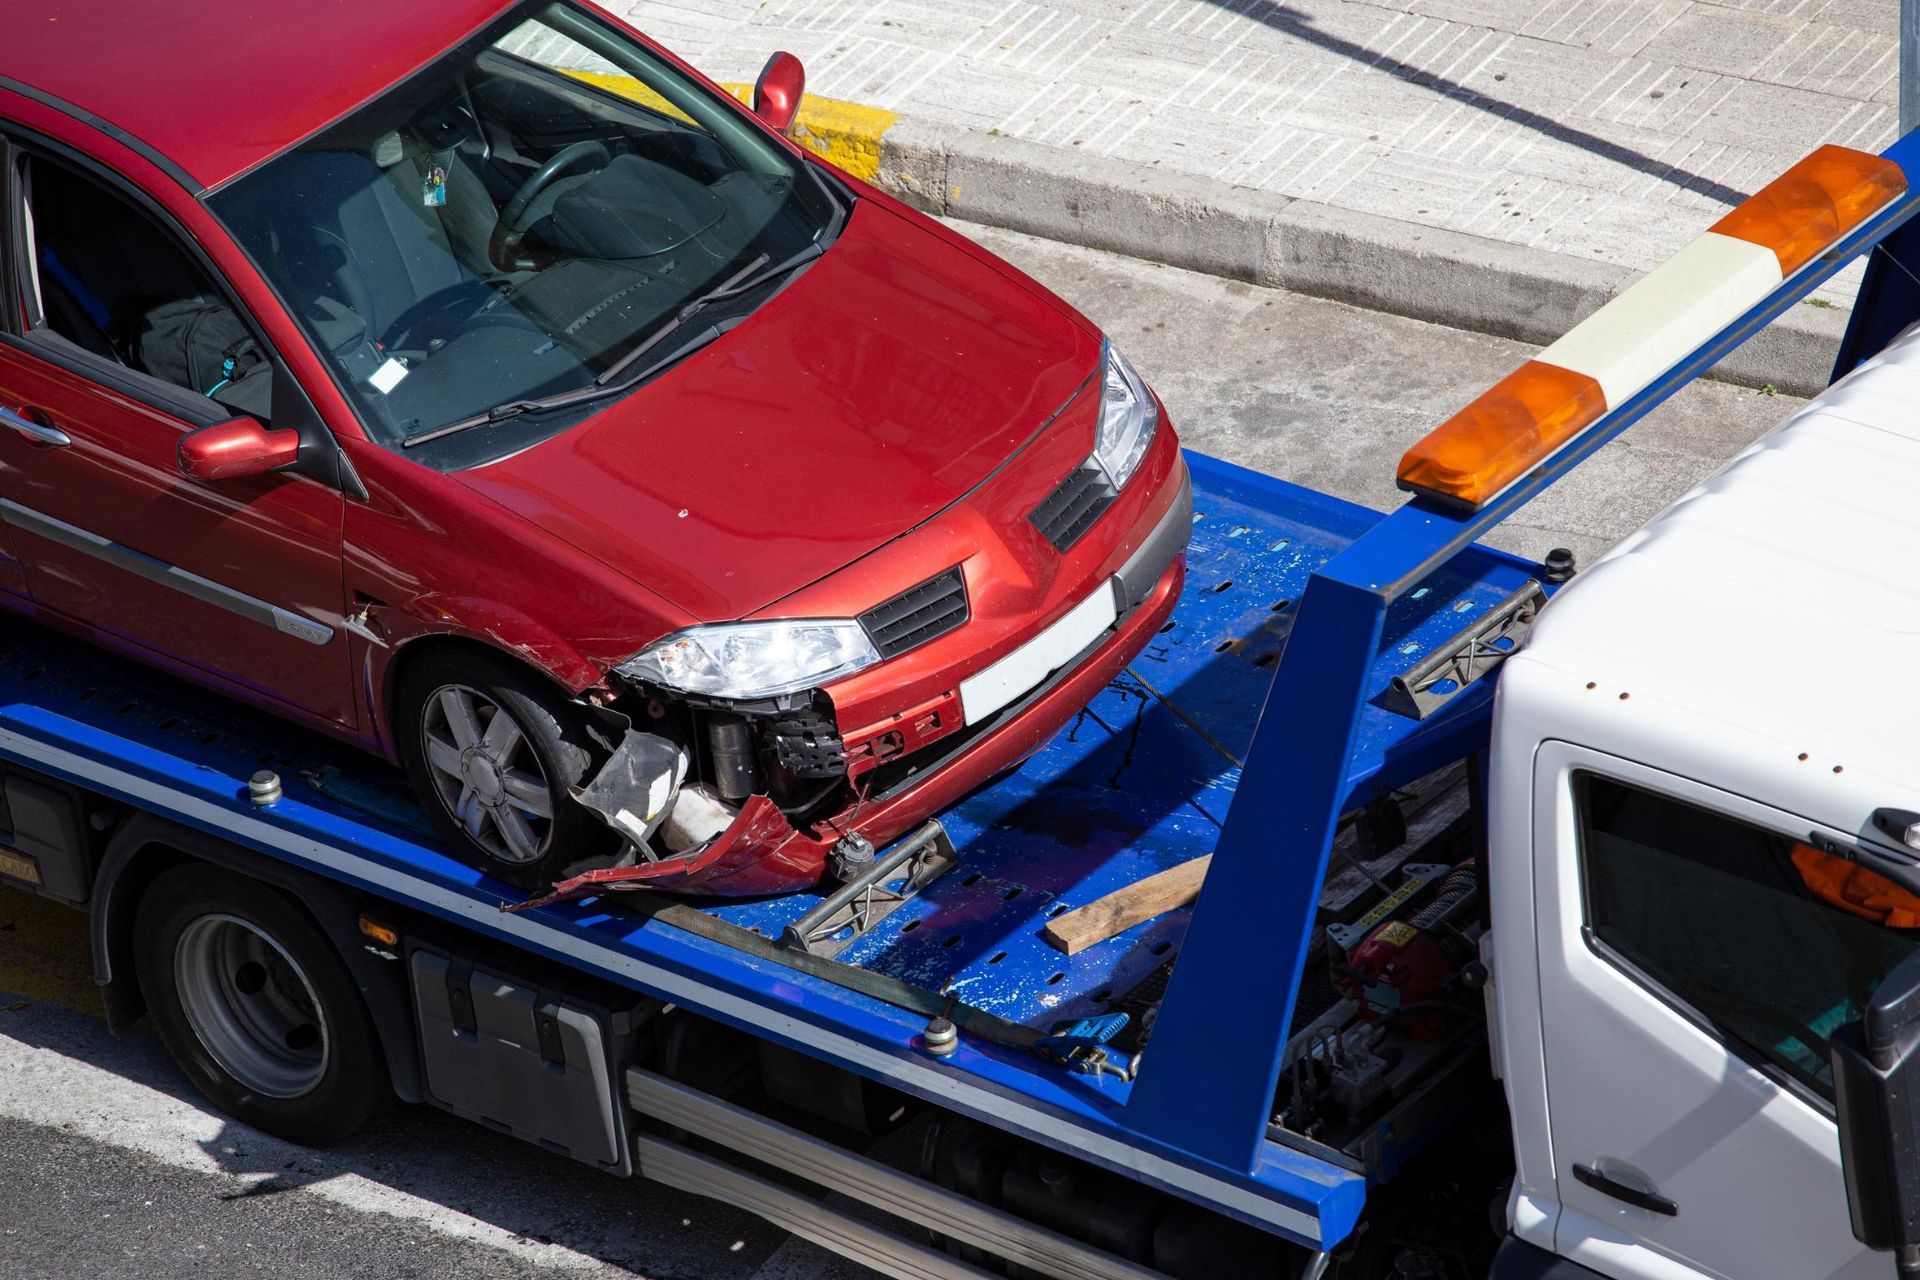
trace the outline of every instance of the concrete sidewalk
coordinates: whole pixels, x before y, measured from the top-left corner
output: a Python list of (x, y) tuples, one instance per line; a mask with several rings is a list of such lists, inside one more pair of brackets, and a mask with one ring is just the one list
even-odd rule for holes
[[(1877, 151), (1895, 136), (1898, 0), (952, 0), (624, 0), (635, 22), (720, 80), (750, 80), (773, 48), (790, 48), (807, 62), (811, 93), (881, 108), (877, 176), (883, 185), (939, 212), (1535, 341), (1548, 340), (1697, 234), (1724, 210), (1824, 141)], [(1823, 381), (1842, 313), (1802, 306), (1725, 371), (1740, 380), (1808, 390)], [(1857, 267), (1823, 290), (1821, 301), (1846, 307)]]

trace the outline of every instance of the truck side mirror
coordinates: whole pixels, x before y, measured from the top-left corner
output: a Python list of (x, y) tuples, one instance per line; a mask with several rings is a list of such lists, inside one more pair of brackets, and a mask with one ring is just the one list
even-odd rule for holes
[(751, 108), (767, 125), (783, 135), (790, 134), (804, 95), (806, 76), (801, 60), (790, 52), (781, 51), (773, 54), (763, 68), (754, 86)]
[(1920, 953), (1894, 967), (1878, 987), (1863, 1017), (1836, 1030), (1830, 1045), (1843, 1169), (1853, 1233), (1871, 1249), (1894, 1252), (1897, 1276), (1920, 1277)]

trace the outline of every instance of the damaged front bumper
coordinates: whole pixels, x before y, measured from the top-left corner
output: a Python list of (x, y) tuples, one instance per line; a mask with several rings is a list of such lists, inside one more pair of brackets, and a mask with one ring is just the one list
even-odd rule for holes
[[(1121, 616), (1086, 648), (982, 723), (967, 725), (941, 760), (876, 796), (868, 795), (816, 827), (824, 836), (797, 829), (772, 799), (762, 793), (748, 797), (722, 829), (681, 853), (590, 870), (557, 883), (550, 894), (518, 906), (516, 910), (617, 889), (648, 888), (690, 895), (724, 897), (766, 896), (810, 889), (820, 881), (843, 834), (853, 831), (881, 846), (951, 804), (982, 783), (1029, 756), (1120, 673), (1171, 613), (1184, 580), (1186, 547), (1192, 519), (1191, 483), (1183, 476), (1179, 496), (1138, 549), (1102, 588), (1113, 591)], [(624, 747), (579, 797), (632, 840), (635, 832), (651, 835), (668, 816), (656, 801), (669, 766), (653, 752), (638, 770)], [(682, 760), (673, 786), (686, 771)]]
[(699, 849), (657, 860), (590, 870), (558, 882), (548, 894), (509, 906), (508, 911), (520, 911), (611, 890), (654, 888), (695, 895), (739, 897), (775, 894), (806, 889), (819, 881), (826, 864), (826, 848), (797, 831), (769, 797), (758, 795), (749, 798), (726, 830)]

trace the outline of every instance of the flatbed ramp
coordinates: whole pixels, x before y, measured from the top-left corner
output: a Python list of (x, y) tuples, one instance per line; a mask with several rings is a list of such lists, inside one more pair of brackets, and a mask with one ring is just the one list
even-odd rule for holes
[[(960, 854), (959, 865), (837, 953), (837, 960), (958, 998), (964, 1004), (1042, 1031), (1064, 1019), (1103, 1013), (1177, 951), (1190, 912), (1177, 909), (1068, 958), (1041, 938), (1047, 920), (1212, 850), (1239, 780), (1239, 771), (1306, 577), (1378, 518), (1376, 513), (1208, 460), (1196, 460), (1196, 520), (1185, 592), (1172, 618), (1128, 670), (1099, 694), (1077, 720), (1021, 767), (946, 811), (940, 820)], [(1449, 570), (1428, 584), (1437, 609), (1387, 645), (1381, 685), (1493, 607), (1527, 579), (1525, 568), (1487, 557), (1479, 577)], [(1418, 751), (1408, 750), (1413, 721), (1377, 705), (1368, 708), (1354, 787), (1359, 801), (1411, 780), (1437, 759), (1429, 748), (1445, 727), (1432, 721)], [(720, 918), (774, 939), (819, 902), (812, 894), (706, 909)], [(1450, 717), (1469, 720), (1488, 692), (1483, 685)]]
[[(825, 938), (798, 968), (781, 935), (821, 903), (817, 895), (676, 905), (657, 918), (658, 895), (608, 895), (512, 915), (500, 909), (509, 892), (433, 848), (385, 766), (214, 698), (16, 623), (0, 671), (0, 755), (60, 777), (785, 1044), (1006, 1129), (1135, 1175), (1312, 1245), (1341, 1237), (1362, 1205), (1362, 1174), (1317, 1152), (1271, 1140), (1251, 1173), (1203, 1162), (1127, 1126), (1128, 1080), (1074, 1073), (1016, 1043), (966, 1033), (950, 1056), (930, 1056), (920, 1039), (930, 1010), (977, 1011), (987, 1021), (1044, 1033), (1063, 1021), (1124, 1008), (1177, 957), (1190, 911), (1173, 910), (1069, 957), (1041, 939), (1047, 919), (1213, 850), (1307, 577), (1381, 518), (1376, 512), (1193, 454), (1196, 516), (1186, 590), (1171, 620), (1132, 666), (1035, 757), (941, 815), (958, 860), (912, 898), (860, 930)], [(1481, 681), (1421, 720), (1384, 706), (1389, 684), (1527, 586), (1533, 565), (1474, 547), (1393, 606), (1348, 779), (1351, 808), (1467, 753), (1483, 728), (1491, 688)], [(265, 808), (248, 800), (247, 779), (261, 768), (280, 774), (285, 794)], [(678, 928), (693, 910), (717, 925)]]

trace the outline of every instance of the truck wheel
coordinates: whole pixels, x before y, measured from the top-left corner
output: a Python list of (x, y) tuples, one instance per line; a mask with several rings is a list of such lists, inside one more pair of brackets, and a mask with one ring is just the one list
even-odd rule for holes
[(402, 762), (420, 800), (443, 839), (468, 863), (522, 889), (545, 888), (571, 863), (611, 850), (618, 835), (569, 794), (587, 781), (606, 753), (581, 710), (542, 680), (507, 660), (468, 650), (449, 650), (425, 656), (406, 670), (399, 690), (396, 723)]
[(370, 1018), (337, 952), (297, 907), (268, 886), (205, 864), (191, 864), (165, 871), (144, 895), (134, 927), (134, 951), (142, 994), (172, 1057), (202, 1094), (219, 1109), (250, 1125), (302, 1145), (326, 1146), (352, 1135), (389, 1095), (384, 1062)]

